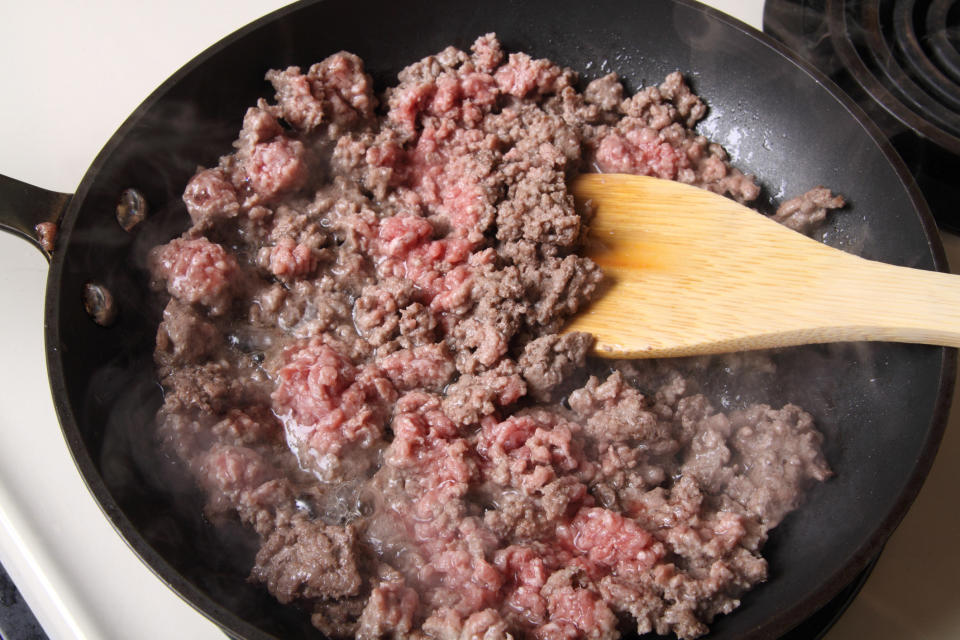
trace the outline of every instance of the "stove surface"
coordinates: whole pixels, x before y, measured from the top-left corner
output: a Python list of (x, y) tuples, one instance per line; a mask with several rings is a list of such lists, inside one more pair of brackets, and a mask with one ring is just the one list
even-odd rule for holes
[[(5, 364), (0, 374), (0, 559), (48, 634), (53, 639), (92, 638), (225, 638), (221, 632), (163, 585), (128, 549), (88, 494), (65, 446), (50, 399), (44, 357), (42, 310), (47, 267), (42, 255), (22, 240), (0, 232), (0, 295), (9, 302), (0, 316), (0, 342)], [(0, 173), (50, 189), (72, 193), (103, 143), (132, 111), (165, 78), (215, 40), (285, 3), (275, 0), (174, 0), (150, 4), (110, 0), (75, 3), (36, 0), (4, 8), (0, 31), (0, 84), (5, 87), (0, 132)], [(960, 486), (960, 412), (955, 408), (938, 460), (918, 500), (892, 538), (859, 596), (826, 637), (830, 640), (925, 638), (931, 640), (960, 637), (960, 552), (954, 542), (960, 538), (960, 510), (955, 509), (956, 487)], [(763, 0), (713, 0), (709, 3), (759, 28), (763, 14)], [(960, 266), (960, 237), (945, 236), (952, 263)]]

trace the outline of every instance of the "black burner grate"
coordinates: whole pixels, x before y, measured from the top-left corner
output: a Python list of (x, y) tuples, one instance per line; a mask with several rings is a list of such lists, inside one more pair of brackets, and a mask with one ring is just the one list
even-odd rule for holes
[(882, 129), (913, 173), (940, 225), (960, 231), (960, 0), (766, 0), (764, 8), (764, 30), (785, 43), (840, 85)]
[(917, 80), (932, 97), (948, 108), (949, 112), (945, 127), (956, 134), (960, 125), (960, 84), (950, 73), (950, 69), (943, 67), (929, 45), (932, 35), (929, 31), (927, 17), (933, 5), (929, 4), (925, 7), (914, 0), (902, 0), (894, 3), (893, 13), (894, 41), (902, 53), (906, 72), (909, 77)]
[(934, 0), (931, 5), (926, 15), (926, 29), (927, 45), (942, 70), (946, 73), (956, 82), (960, 83), (960, 5), (954, 0)]
[[(863, 90), (903, 124), (953, 153), (960, 155), (960, 86), (940, 64), (928, 45), (927, 17), (934, 3), (924, 0), (827, 0), (827, 17), (831, 40), (839, 57)], [(941, 33), (947, 48), (958, 54), (947, 34), (949, 25), (945, 24)], [(948, 6), (943, 17), (948, 19), (952, 11)]]

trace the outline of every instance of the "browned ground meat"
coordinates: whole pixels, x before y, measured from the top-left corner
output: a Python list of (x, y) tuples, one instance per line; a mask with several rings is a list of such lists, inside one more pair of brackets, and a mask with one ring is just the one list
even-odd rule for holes
[(829, 211), (843, 207), (845, 202), (842, 196), (834, 195), (828, 189), (822, 187), (816, 187), (801, 195), (791, 199), (780, 205), (774, 215), (774, 219), (792, 229), (806, 233), (814, 230), (824, 221)]
[[(731, 166), (724, 151), (693, 130), (707, 108), (677, 73), (628, 97), (613, 73), (577, 91), (575, 72), (519, 52), (505, 55), (494, 35), (486, 35), (467, 52), (450, 48), (405, 68), (397, 85), (377, 96), (359, 58), (340, 52), (302, 72), (296, 67), (268, 72), (276, 97), (248, 109), (234, 152), (194, 176), (183, 193), (192, 228), (150, 254), (152, 282), (169, 300), (158, 331), (155, 357), (165, 396), (158, 420), (161, 440), (207, 493), (211, 521), (238, 520), (256, 532), (261, 544), (250, 574), (280, 601), (305, 609), (318, 629), (336, 638), (615, 638), (626, 628), (694, 638), (768, 574), (760, 549), (771, 528), (801, 502), (805, 487), (830, 476), (811, 417), (797, 406), (752, 405), (725, 413), (700, 391), (690, 362), (602, 363), (590, 360), (591, 336), (557, 332), (597, 291), (603, 274), (578, 252), (589, 220), (566, 190), (572, 176), (584, 170), (624, 171), (680, 180), (750, 202), (760, 191), (753, 179)], [(777, 219), (805, 229), (843, 201), (820, 189), (784, 205)]]

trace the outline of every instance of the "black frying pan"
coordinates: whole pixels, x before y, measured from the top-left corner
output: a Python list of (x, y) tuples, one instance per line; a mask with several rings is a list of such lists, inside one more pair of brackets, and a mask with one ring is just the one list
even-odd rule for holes
[[(246, 107), (271, 92), (262, 75), (268, 68), (310, 64), (341, 48), (360, 54), (382, 88), (408, 63), (451, 44), (466, 48), (478, 34), (496, 30), (509, 50), (523, 50), (580, 70), (586, 80), (616, 69), (632, 90), (681, 69), (712, 108), (700, 129), (729, 148), (740, 168), (756, 174), (767, 189), (763, 197), (768, 203), (823, 183), (843, 192), (852, 206), (832, 220), (823, 238), (872, 259), (928, 269), (946, 269), (932, 219), (907, 172), (858, 111), (824, 78), (797, 61), (770, 39), (710, 9), (682, 0), (577, 2), (553, 0), (470, 2), (303, 2), (270, 15), (209, 49), (166, 82), (133, 114), (103, 149), (72, 198), (3, 179), (0, 183), (1, 224), (28, 234), (38, 220), (59, 219), (61, 229), (52, 255), (45, 314), (50, 380), (63, 430), (79, 468), (104, 511), (145, 562), (185, 598), (237, 637), (319, 637), (303, 614), (276, 604), (256, 586), (244, 584), (253, 551), (245, 537), (219, 534), (200, 518), (200, 501), (187, 484), (170, 478), (150, 443), (153, 415), (160, 402), (151, 356), (159, 310), (146, 293), (144, 250), (180, 232), (187, 220), (179, 195), (198, 164), (209, 166), (230, 149)], [(793, 401), (813, 412), (827, 438), (826, 453), (838, 476), (813, 491), (807, 504), (776, 529), (765, 550), (771, 566), (770, 580), (744, 598), (741, 609), (714, 622), (711, 638), (775, 637), (787, 631), (844, 587), (875, 555), (907, 510), (928, 470), (944, 428), (956, 362), (953, 350), (913, 345), (857, 344), (793, 348), (776, 355), (780, 369), (773, 389), (742, 389), (742, 394), (779, 403)], [(108, 329), (93, 323), (82, 306), (81, 289), (91, 280), (106, 285), (115, 295), (120, 315)], [(154, 212), (133, 234), (120, 229), (113, 214), (121, 190), (133, 186), (143, 191)]]

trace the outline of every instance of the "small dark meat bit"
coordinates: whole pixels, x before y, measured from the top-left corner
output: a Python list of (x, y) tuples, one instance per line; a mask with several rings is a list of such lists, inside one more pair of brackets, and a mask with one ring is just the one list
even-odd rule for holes
[(57, 224), (53, 222), (43, 222), (35, 225), (35, 231), (37, 240), (43, 249), (49, 253), (53, 251), (55, 247), (55, 242), (58, 230)]

